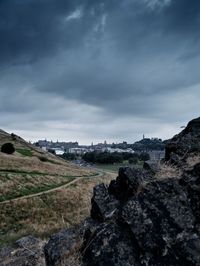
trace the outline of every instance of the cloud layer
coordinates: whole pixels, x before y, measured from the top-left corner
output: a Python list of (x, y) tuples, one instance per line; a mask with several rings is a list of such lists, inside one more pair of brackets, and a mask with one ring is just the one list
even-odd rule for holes
[(29, 139), (46, 138), (69, 140), (77, 140), (83, 143), (102, 141), (106, 139), (113, 141), (127, 140), (132, 142), (140, 138), (143, 133), (152, 136), (167, 138), (179, 131), (179, 127), (194, 117), (199, 116), (200, 82), (199, 70), (200, 64), (200, 2), (196, 0), (192, 1), (182, 0), (126, 0), (122, 1), (112, 0), (107, 1), (83, 0), (0, 0), (0, 95), (1, 127), (10, 131), (14, 131)]

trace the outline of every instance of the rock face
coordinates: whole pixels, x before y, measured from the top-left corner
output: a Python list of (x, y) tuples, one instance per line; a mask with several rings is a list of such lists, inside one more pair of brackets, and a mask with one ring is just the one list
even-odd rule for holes
[(150, 180), (144, 184), (145, 178), (142, 171), (128, 168), (120, 168), (119, 175), (115, 181), (112, 181), (108, 187), (102, 184), (95, 187), (92, 202), (91, 218), (85, 222), (85, 226), (84, 243), (82, 248), (83, 258), (83, 265), (88, 266), (94, 265), (99, 266), (109, 265), (112, 266), (157, 266), (200, 265), (200, 164), (197, 164), (191, 171), (185, 172), (181, 179), (174, 178), (159, 180)]
[(175, 136), (168, 142), (166, 146), (165, 159), (166, 161), (170, 161), (172, 163), (177, 164), (187, 158), (191, 153), (196, 152), (200, 153), (200, 117), (198, 118), (193, 120), (189, 122), (186, 128), (179, 134)]

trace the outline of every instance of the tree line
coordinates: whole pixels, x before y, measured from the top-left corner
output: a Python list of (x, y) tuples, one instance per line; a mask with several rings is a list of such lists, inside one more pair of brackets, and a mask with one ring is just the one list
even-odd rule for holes
[(115, 153), (104, 152), (98, 153), (100, 152), (88, 152), (83, 155), (82, 158), (85, 161), (91, 163), (107, 164), (122, 163), (123, 161), (127, 161), (131, 164), (136, 164), (140, 161), (146, 161), (150, 159), (150, 157), (148, 153), (139, 153), (141, 154), (133, 153), (121, 153), (113, 152)]

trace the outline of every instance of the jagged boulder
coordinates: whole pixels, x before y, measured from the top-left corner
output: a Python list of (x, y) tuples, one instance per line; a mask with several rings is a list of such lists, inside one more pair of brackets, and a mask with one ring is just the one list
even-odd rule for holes
[(91, 215), (92, 218), (99, 221), (105, 221), (109, 219), (112, 219), (113, 215), (116, 215), (116, 211), (119, 204), (119, 201), (112, 195), (108, 193), (108, 188), (106, 185), (102, 184), (101, 184), (94, 187), (92, 200), (91, 201), (92, 204)]
[[(95, 188), (92, 203), (91, 219), (87, 220), (85, 227), (85, 232), (82, 250), (83, 256), (83, 265), (87, 266), (92, 265), (101, 266), (105, 265), (116, 266), (144, 266), (159, 266), (200, 265), (200, 210), (199, 206), (200, 198), (200, 165), (196, 165), (190, 172), (185, 172), (182, 178), (168, 178), (160, 180), (151, 180), (147, 178), (148, 182), (144, 182), (145, 178), (144, 171), (126, 168), (121, 168), (118, 176), (116, 180), (111, 182), (109, 187), (101, 185)], [(92, 215), (95, 210), (96, 215)]]
[(146, 172), (140, 169), (131, 168), (127, 167), (123, 167), (119, 168), (119, 173), (117, 179), (112, 181), (111, 182), (108, 188), (108, 190), (109, 194), (114, 196), (116, 199), (120, 200), (124, 200), (133, 195), (139, 190), (144, 180), (147, 180), (149, 177)]
[(165, 150), (165, 160), (177, 165), (178, 165), (186, 159), (190, 154), (195, 152), (200, 153), (200, 117), (198, 118), (193, 120), (189, 122), (186, 128), (180, 133), (176, 135), (169, 141), (167, 143)]

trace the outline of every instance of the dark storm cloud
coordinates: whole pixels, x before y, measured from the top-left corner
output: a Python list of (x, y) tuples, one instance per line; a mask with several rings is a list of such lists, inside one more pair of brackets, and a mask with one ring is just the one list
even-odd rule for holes
[[(112, 0), (108, 1), (76, 0), (61, 0), (57, 1), (53, 0), (20, 0), (16, 1), (10, 0), (0, 0), (0, 34), (1, 38), (0, 47), (0, 57), (2, 62), (18, 59), (25, 60), (38, 59), (47, 55), (51, 55), (60, 49), (70, 49), (83, 45), (88, 36), (91, 32), (103, 13), (108, 16), (105, 32), (106, 36), (115, 42), (115, 48), (128, 48), (127, 53), (133, 56), (138, 52), (133, 50), (136, 48), (144, 52), (143, 48), (148, 52), (156, 51), (159, 44), (155, 44), (156, 35), (162, 35), (163, 41), (159, 40), (165, 50), (167, 45), (174, 46), (165, 40), (171, 36), (182, 38), (188, 37), (197, 42), (199, 41), (200, 11), (200, 2), (197, 0), (190, 1), (186, 0), (172, 0), (161, 8), (158, 3), (163, 3), (168, 1), (160, 0), (156, 1), (132, 0), (117, 1)], [(64, 19), (77, 8), (82, 8), (84, 15), (78, 20), (72, 20), (65, 24)], [(155, 3), (154, 8), (150, 8), (150, 2)], [(148, 42), (155, 43), (151, 47)], [(158, 50), (162, 49), (161, 45)]]
[(88, 14), (82, 20), (65, 23), (65, 18), (77, 8), (81, 8), (85, 9), (88, 7), (92, 8), (94, 4), (92, 1), (74, 0), (33, 0), (0, 0), (0, 36), (1, 40), (0, 45), (0, 55), (1, 63), (20, 63), (29, 62), (32, 60), (36, 60), (42, 57), (52, 55), (60, 49), (69, 49), (73, 47), (80, 46), (91, 26), (95, 21), (95, 17)]
[[(125, 125), (123, 121), (129, 121), (131, 116), (137, 121), (141, 119), (153, 119), (154, 125), (158, 125), (163, 120), (170, 122), (191, 118), (198, 113), (197, 100), (200, 95), (199, 85), (200, 81), (199, 71), (200, 63), (200, 2), (196, 0), (191, 1), (181, 0), (92, 0), (0, 0), (0, 111), (4, 113), (15, 114), (26, 112), (27, 120), (49, 121), (52, 117), (63, 122), (65, 111), (66, 123), (70, 122), (73, 114), (77, 124), (84, 122), (93, 134), (90, 125), (96, 121), (101, 125), (105, 123), (110, 132), (115, 129)], [(191, 94), (193, 103), (184, 103), (184, 98), (190, 98)], [(111, 129), (108, 125), (110, 120), (117, 122)], [(106, 131), (104, 125), (102, 132)]]
[(190, 1), (184, 0), (176, 0), (172, 1), (171, 2), (171, 3), (166, 9), (164, 12), (165, 18), (164, 16), (164, 20), (166, 20), (166, 25), (170, 32), (171, 31), (177, 33), (178, 35), (189, 36), (193, 39), (199, 38), (200, 13), (200, 2), (197, 0)]

